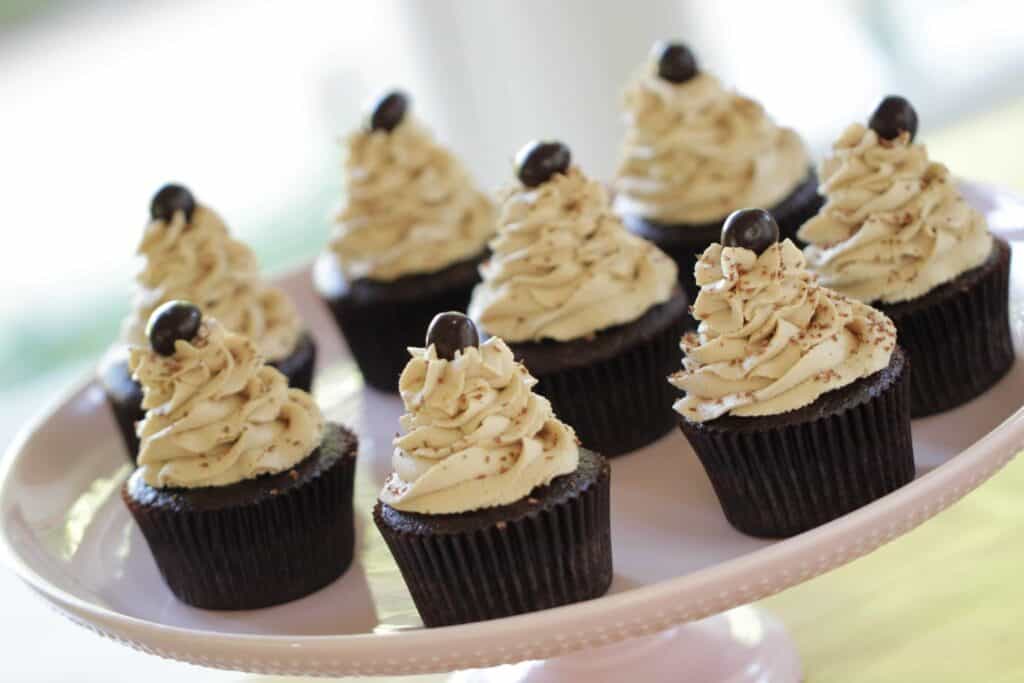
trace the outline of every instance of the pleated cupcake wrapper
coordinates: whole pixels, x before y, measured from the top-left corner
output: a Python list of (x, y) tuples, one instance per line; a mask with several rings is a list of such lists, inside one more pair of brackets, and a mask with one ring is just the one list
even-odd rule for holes
[[(127, 450), (127, 454), (132, 463), (136, 462), (140, 444), (134, 425), (145, 417), (145, 411), (141, 408), (143, 396), (141, 386), (133, 381), (136, 391), (134, 395), (115, 398), (108, 395), (108, 400)], [(305, 332), (300, 338), (292, 354), (281, 360), (269, 364), (279, 369), (288, 379), (289, 386), (307, 391), (311, 389), (315, 366), (316, 352), (315, 342), (309, 333)]]
[(350, 566), (354, 551), (353, 487), (356, 458), (345, 456), (314, 478), (292, 486), (278, 495), (249, 504), (223, 510), (187, 511), (146, 505), (123, 492), (124, 499), (146, 539), (167, 585), (180, 600), (195, 607), (217, 610), (240, 610), (261, 608), (294, 600), (313, 592), (337, 579)]
[(681, 316), (650, 340), (639, 343), (612, 358), (587, 365), (544, 374), (535, 374), (538, 381), (535, 391), (549, 399), (556, 417), (573, 427), (583, 446), (609, 457), (621, 455), (650, 444), (673, 429), (676, 423), (675, 412), (671, 409), (677, 393), (667, 381), (667, 376), (678, 369), (681, 361), (680, 338), (686, 329), (686, 316)]
[[(700, 224), (670, 225), (660, 225), (649, 222), (641, 218), (626, 216), (625, 221), (632, 231), (653, 242), (676, 262), (679, 272), (679, 281), (692, 304), (699, 290), (694, 278), (694, 269), (697, 261), (709, 245), (720, 240), (724, 219)], [(769, 209), (780, 228), (780, 239), (789, 238), (801, 245), (796, 236), (799, 227), (816, 214), (825, 201), (817, 192), (818, 179), (813, 170), (804, 181), (786, 198), (776, 206)], [(698, 323), (692, 317), (688, 325), (694, 330)]]
[(427, 328), (435, 315), (445, 311), (466, 311), (475, 282), (451, 288), (414, 300), (403, 301), (375, 300), (358, 300), (354, 297), (346, 296), (325, 300), (343, 334), (364, 379), (368, 385), (381, 391), (397, 393), (399, 376), (409, 360), (408, 346), (423, 346)]
[(914, 418), (924, 417), (959, 406), (989, 389), (1009, 371), (1014, 359), (1014, 353), (1009, 323), (1009, 294), (1010, 254), (1008, 245), (997, 240), (998, 247), (1003, 250), (997, 263), (969, 287), (957, 290), (953, 296), (943, 298), (924, 308), (918, 308), (902, 314), (891, 312), (892, 307), (878, 306), (890, 316), (897, 326), (899, 344), (909, 352), (913, 366), (911, 381), (911, 411)]
[(474, 622), (526, 613), (599, 597), (607, 591), (612, 579), (612, 554), (610, 534), (610, 478), (607, 467), (597, 482), (574, 497), (521, 518), (459, 533), (406, 532), (390, 528), (382, 516), (380, 502), (375, 510), (374, 519), (396, 561), (425, 626), (433, 627)]
[(834, 414), (796, 424), (768, 427), (761, 431), (717, 429), (712, 425), (698, 425), (681, 418), (681, 428), (703, 465), (729, 522), (739, 531), (758, 537), (788, 537), (829, 522), (893, 491), (913, 480), (915, 472), (909, 417), (910, 401), (910, 381), (906, 367), (899, 379), (867, 401)]

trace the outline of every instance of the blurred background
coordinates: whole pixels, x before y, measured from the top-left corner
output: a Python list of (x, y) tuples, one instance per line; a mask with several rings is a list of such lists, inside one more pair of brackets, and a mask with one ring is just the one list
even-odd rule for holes
[(694, 47), (704, 67), (763, 102), (776, 119), (799, 130), (818, 157), (847, 122), (865, 117), (882, 94), (898, 91), (913, 100), (922, 119), (921, 139), (958, 174), (1021, 186), (1024, 167), (999, 122), (1020, 119), (1024, 42), (1017, 4), (987, 0), (920, 0), (820, 2), (682, 2), (596, 3), (585, 0), (499, 2), (264, 2), (1, 0), (0, 13), (0, 184), (7, 245), (0, 257), (0, 436), (8, 435), (38, 403), (87, 369), (113, 340), (131, 297), (135, 247), (146, 220), (149, 197), (164, 181), (179, 180), (224, 215), (235, 232), (255, 247), (268, 271), (300, 264), (321, 249), (327, 237), (329, 215), (341, 196), (339, 137), (359, 124), (366, 101), (382, 88), (398, 84), (413, 94), (417, 112), (464, 160), (482, 185), (493, 189), (509, 177), (511, 155), (529, 137), (552, 136), (566, 140), (584, 169), (598, 177), (612, 174), (622, 133), (618, 103), (622, 86), (657, 37), (681, 37)]
[(328, 236), (330, 213), (342, 198), (340, 137), (360, 123), (364, 105), (379, 90), (397, 84), (412, 93), (418, 115), (461, 156), (481, 185), (493, 189), (510, 178), (510, 159), (520, 144), (533, 137), (558, 137), (569, 143), (576, 158), (592, 176), (608, 177), (615, 165), (622, 129), (618, 104), (621, 87), (658, 37), (682, 38), (693, 47), (704, 67), (763, 103), (777, 120), (800, 131), (818, 159), (846, 123), (865, 119), (881, 95), (895, 91), (914, 101), (921, 118), (920, 140), (958, 175), (1024, 189), (1024, 162), (1016, 144), (1024, 130), (1024, 31), (1019, 3), (993, 0), (848, 0), (836, 2), (596, 2), (585, 0), (312, 2), (160, 0), (0, 0), (0, 214), (7, 246), (0, 251), (0, 437), (4, 444), (29, 415), (90, 369), (114, 339), (131, 298), (135, 248), (146, 221), (149, 196), (167, 180), (181, 181), (224, 216), (236, 234), (253, 245), (270, 273), (297, 266), (319, 252)]

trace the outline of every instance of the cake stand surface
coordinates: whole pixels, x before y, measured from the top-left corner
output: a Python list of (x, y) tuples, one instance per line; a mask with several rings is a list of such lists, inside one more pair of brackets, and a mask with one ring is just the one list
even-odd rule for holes
[[(75, 622), (105, 636), (152, 654), (212, 667), (263, 673), (331, 675), (393, 675), (473, 669), (540, 659), (552, 661), (486, 671), (464, 671), (458, 680), (603, 681), (595, 671), (626, 671), (645, 680), (798, 681), (800, 669), (788, 637), (778, 623), (749, 608), (735, 609), (858, 558), (942, 511), (1002, 468), (1024, 444), (1024, 364), (1018, 359), (1008, 376), (989, 392), (957, 410), (913, 423), (918, 475), (913, 483), (841, 519), (790, 539), (775, 541), (746, 537), (728, 526), (698, 461), (679, 432), (613, 462), (612, 514), (615, 579), (608, 595), (597, 600), (505, 619), (438, 629), (423, 629), (395, 566), (368, 515), (389, 466), (392, 439), (401, 409), (399, 399), (366, 389), (334, 325), (312, 290), (308, 268), (281, 278), (319, 342), (321, 357), (315, 394), (329, 417), (354, 427), (361, 441), (355, 505), (359, 530), (357, 561), (344, 577), (314, 595), (286, 605), (252, 612), (216, 613), (189, 608), (176, 601), (163, 584), (144, 541), (120, 501), (117, 490), (131, 469), (100, 388), (89, 378), (23, 430), (11, 446), (0, 469), (0, 551), (11, 568), (49, 604)], [(1023, 239), (1024, 201), (996, 188), (964, 184), (968, 199), (986, 213), (995, 232)], [(1024, 243), (1015, 243), (1011, 293), (1011, 322), (1018, 355), (1024, 347)]]
[(589, 683), (621, 683), (627, 679), (649, 683), (677, 683), (681, 681), (708, 683), (796, 683), (802, 680), (801, 666), (795, 646), (782, 624), (777, 619), (746, 605), (701, 620), (679, 625), (658, 633), (581, 651), (561, 657), (457, 673), (449, 679), (449, 683), (571, 683), (582, 681)]

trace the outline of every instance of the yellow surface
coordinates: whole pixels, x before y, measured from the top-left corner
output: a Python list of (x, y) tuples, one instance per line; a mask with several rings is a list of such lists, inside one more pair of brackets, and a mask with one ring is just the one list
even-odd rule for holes
[[(916, 530), (860, 560), (759, 603), (783, 619), (797, 643), (808, 683), (896, 682), (905, 683), (1024, 682), (1024, 497), (1024, 456), (964, 500)], [(931, 157), (947, 164), (955, 174), (1024, 191), (1024, 163), (1018, 141), (1024, 138), (1024, 100), (927, 137)], [(447, 675), (372, 679), (392, 683), (432, 683), (447, 681)], [(245, 677), (246, 682), (277, 683), (293, 679)]]
[(1020, 617), (1024, 596), (1024, 583), (1019, 579), (1024, 565), (1024, 526), (1020, 523), (1024, 485), (1024, 458), (1020, 458), (976, 492), (906, 536), (853, 563), (760, 603), (783, 619), (796, 641), (810, 682), (897, 681), (923, 682), (1024, 681), (1024, 651), (1019, 641), (1024, 631)]

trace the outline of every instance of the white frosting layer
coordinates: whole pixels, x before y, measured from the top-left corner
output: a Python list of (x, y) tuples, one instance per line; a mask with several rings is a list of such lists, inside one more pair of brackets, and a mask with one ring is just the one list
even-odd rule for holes
[(680, 344), (685, 355), (682, 370), (671, 377), (670, 382), (687, 394), (675, 404), (675, 409), (688, 420), (701, 423), (723, 415), (758, 416), (785, 413), (808, 405), (826, 392), (849, 384), (887, 367), (896, 343), (895, 325), (879, 311), (821, 286), (806, 268), (803, 256), (791, 241), (785, 240), (757, 256), (753, 251), (712, 244), (702, 256), (695, 269), (696, 280), (701, 289), (694, 306), (693, 316), (701, 321), (697, 333), (689, 333)]
[(992, 239), (982, 215), (962, 199), (945, 165), (929, 162), (925, 145), (912, 144), (907, 133), (892, 141), (880, 139), (874, 131), (856, 123), (846, 129), (821, 167), (821, 189), (827, 200), (820, 213), (802, 226), (798, 237), (811, 244), (804, 250), (809, 266), (819, 273), (822, 284), (862, 301), (892, 303), (913, 299), (983, 263), (992, 251)]
[(518, 187), (508, 192), (501, 205), (498, 236), (491, 242), (492, 258), (480, 268), (483, 280), (474, 291), (468, 313), (489, 333), (513, 342), (552, 339), (562, 341), (587, 336), (601, 330), (638, 319), (652, 307), (670, 299), (676, 283), (677, 271), (674, 262), (650, 243), (629, 233), (609, 207), (606, 191), (601, 184), (587, 179), (575, 166), (565, 174), (557, 174), (537, 188)]
[(349, 137), (346, 167), (347, 189), (345, 203), (336, 219), (335, 232), (330, 244), (348, 280), (364, 278), (388, 282), (407, 275), (435, 272), (481, 253), (494, 230), (494, 206), (487, 196), (476, 189), (461, 165), (448, 151), (435, 143), (424, 129), (409, 116), (392, 131), (361, 130)]
[(753, 206), (771, 208), (790, 195), (808, 174), (809, 160), (802, 142), (793, 130), (776, 126), (757, 102), (723, 88), (715, 77), (704, 72), (681, 84), (670, 83), (658, 77), (654, 65), (649, 64), (633, 80), (625, 92), (624, 104), (627, 131), (616, 182), (616, 209), (622, 214), (635, 214), (662, 223), (703, 223), (723, 218), (736, 209)]
[(412, 357), (399, 379), (400, 392), (407, 411), (400, 421), (405, 433), (394, 440), (393, 472), (380, 494), (380, 501), (398, 510), (430, 514), (458, 513), (514, 503), (558, 476), (575, 471), (578, 466), (578, 447), (574, 431), (554, 417), (549, 401), (531, 391), (536, 382), (501, 339), (493, 337), (482, 345), (461, 350), (452, 361), (437, 358), (434, 347), (409, 349)]
[(320, 445), (324, 425), (321, 412), (309, 393), (288, 388), (285, 376), (265, 364), (252, 341), (227, 330), (214, 319), (205, 318), (193, 342), (178, 340), (173, 356), (161, 356), (147, 347), (132, 347), (129, 361), (136, 380), (143, 385), (146, 418), (137, 425), (141, 443), (138, 460), (146, 483), (157, 488), (174, 487), (190, 488), (228, 485), (263, 475), (284, 471), (300, 463)]
[(230, 329), (254, 340), (262, 355), (271, 360), (278, 360), (292, 353), (302, 332), (302, 322), (292, 302), (281, 290), (262, 282), (257, 261), (249, 246), (231, 238), (224, 223), (214, 211), (201, 205), (196, 207), (191, 221), (186, 221), (184, 212), (178, 211), (170, 221), (152, 220), (146, 228), (138, 252), (145, 261), (136, 278), (138, 287), (132, 311), (123, 324), (122, 337), (126, 343), (141, 346), (148, 344), (145, 333), (146, 324), (152, 312), (161, 304), (174, 299), (187, 300), (198, 306), (207, 316), (214, 318)]

